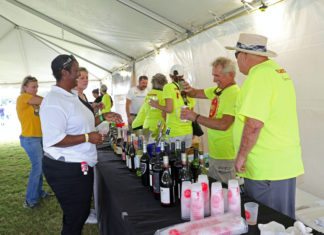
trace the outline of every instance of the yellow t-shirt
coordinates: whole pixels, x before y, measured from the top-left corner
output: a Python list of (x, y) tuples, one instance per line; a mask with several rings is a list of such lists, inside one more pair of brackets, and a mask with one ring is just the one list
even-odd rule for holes
[(100, 101), (104, 104), (105, 108), (101, 110), (101, 113), (107, 113), (111, 111), (111, 100), (110, 95), (106, 94), (102, 97), (102, 101)]
[(42, 137), (41, 125), (40, 121), (39, 112), (39, 105), (38, 107), (28, 104), (28, 101), (33, 97), (32, 95), (27, 93), (23, 93), (17, 98), (16, 105), (16, 109), (19, 121), (20, 121), (21, 125), (22, 132), (21, 135), (25, 137)]
[(146, 116), (145, 119), (144, 123), (143, 128), (147, 128), (153, 133), (155, 133), (157, 129), (157, 126), (160, 120), (164, 125), (165, 121), (162, 115), (162, 111), (161, 110), (152, 108), (148, 103), (152, 96), (153, 97), (157, 97), (156, 99), (158, 100), (160, 105), (165, 106), (165, 100), (163, 99), (163, 95), (162, 91), (154, 89), (152, 89), (147, 95), (145, 99)]
[[(192, 134), (192, 126), (191, 121), (183, 122), (180, 118), (181, 111), (181, 107), (185, 105), (183, 99), (177, 86), (173, 83), (169, 83), (164, 86), (163, 91), (163, 98), (166, 99), (172, 99), (173, 103), (173, 110), (171, 113), (167, 113), (166, 116), (166, 126), (170, 128), (170, 137), (174, 137), (181, 136), (189, 134)], [(192, 98), (188, 97), (189, 104), (188, 105), (190, 109), (194, 107), (195, 105), (195, 100)]]
[(148, 128), (154, 134), (157, 130), (157, 126), (159, 121), (162, 121), (162, 124), (166, 123), (162, 115), (162, 111), (161, 110), (152, 108), (148, 103), (150, 101), (151, 97), (156, 97), (156, 100), (160, 102), (159, 103), (160, 105), (165, 106), (165, 101), (163, 97), (162, 91), (154, 89), (152, 89), (147, 95), (145, 98), (144, 102), (139, 111), (136, 117), (132, 123), (132, 128), (140, 127), (142, 124), (143, 128)]
[[(225, 114), (228, 115), (235, 116), (235, 107), (236, 101), (239, 91), (239, 87), (235, 84), (223, 90), (220, 96), (216, 96), (214, 92), (217, 87), (213, 87), (205, 89), (204, 92), (207, 98), (211, 100), (211, 106), (210, 110), (209, 117), (215, 119), (221, 119)], [(233, 124), (225, 131), (217, 130), (208, 128), (208, 140), (209, 156), (214, 159), (219, 159), (232, 160), (236, 158), (235, 154), (233, 142)]]
[(246, 117), (256, 119), (264, 123), (256, 143), (248, 155), (246, 166), (246, 171), (240, 175), (243, 177), (255, 180), (282, 180), (295, 177), (304, 173), (303, 163), (302, 162), (296, 106), (296, 97), (293, 83), (289, 75), (274, 60), (268, 60), (251, 68), (238, 96), (236, 107), (236, 115), (233, 129), (234, 133), (234, 145), (237, 151), (240, 145), (244, 124)]

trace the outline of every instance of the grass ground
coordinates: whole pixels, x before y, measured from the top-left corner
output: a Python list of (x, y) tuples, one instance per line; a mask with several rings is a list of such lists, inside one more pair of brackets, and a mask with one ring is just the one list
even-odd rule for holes
[[(24, 201), (25, 193), (30, 167), (30, 163), (26, 154), (19, 144), (20, 143), (0, 143), (0, 235), (41, 235), (60, 234), (62, 217), (62, 211), (54, 195), (53, 196), (45, 199), (40, 202), (40, 205), (33, 209), (27, 209), (22, 206)], [(91, 225), (85, 224), (83, 231), (83, 235), (94, 235), (99, 234), (97, 225)], [(45, 184), (44, 187), (46, 191), (51, 191), (45, 180), (44, 179)]]

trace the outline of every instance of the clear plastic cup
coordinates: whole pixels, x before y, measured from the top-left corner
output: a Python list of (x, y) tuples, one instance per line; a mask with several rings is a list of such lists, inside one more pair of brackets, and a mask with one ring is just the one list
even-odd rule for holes
[[(157, 101), (158, 99), (158, 97), (156, 96), (150, 96), (150, 100)], [(151, 106), (151, 109), (156, 109), (156, 108)]]
[(180, 114), (180, 118), (181, 122), (188, 122), (188, 120), (186, 119), (181, 119), (181, 114), (182, 110), (184, 110), (188, 108), (188, 106), (184, 105), (181, 107)]
[(245, 216), (246, 220), (249, 225), (256, 225), (257, 223), (258, 209), (259, 205), (257, 203), (253, 202), (248, 202), (244, 204)]

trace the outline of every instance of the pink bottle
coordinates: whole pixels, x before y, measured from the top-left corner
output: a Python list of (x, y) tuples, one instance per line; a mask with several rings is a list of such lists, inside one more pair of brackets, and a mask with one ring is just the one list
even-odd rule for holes
[(189, 220), (190, 218), (191, 197), (191, 182), (189, 181), (184, 181), (182, 182), (181, 191), (181, 218), (184, 220)]
[(224, 199), (222, 185), (220, 182), (213, 182), (211, 188), (211, 216), (214, 216), (224, 214)]
[(206, 217), (210, 215), (210, 196), (209, 183), (208, 176), (203, 174), (198, 176), (198, 182), (201, 183), (202, 187), (204, 202), (204, 216)]
[(191, 201), (190, 220), (193, 221), (199, 220), (204, 218), (204, 202), (202, 188), (201, 183), (193, 183), (191, 187)]
[(237, 180), (235, 179), (233, 179), (228, 181), (228, 212), (232, 213), (233, 214), (241, 216), (241, 201), (239, 185)]

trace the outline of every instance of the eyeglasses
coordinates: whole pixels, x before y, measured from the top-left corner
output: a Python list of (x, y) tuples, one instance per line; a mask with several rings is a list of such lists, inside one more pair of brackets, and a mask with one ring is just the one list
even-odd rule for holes
[(73, 61), (75, 61), (76, 60), (74, 56), (73, 55), (69, 55), (71, 56), (68, 56), (67, 60), (65, 60), (67, 61), (62, 64), (62, 69), (64, 69), (68, 67), (72, 62)]
[(237, 60), (239, 53), (242, 53), (240, 51), (236, 51), (235, 53), (235, 57)]

